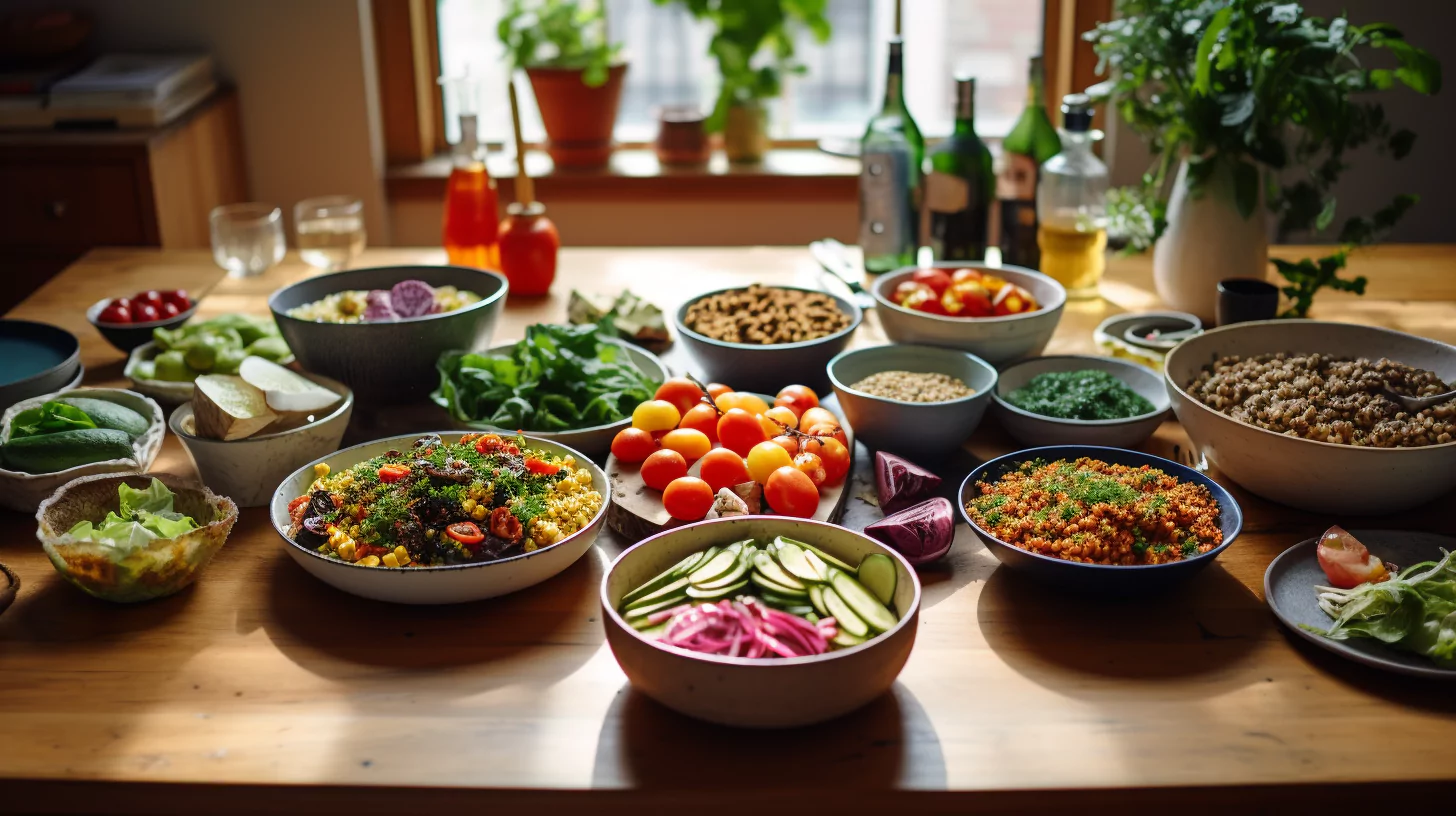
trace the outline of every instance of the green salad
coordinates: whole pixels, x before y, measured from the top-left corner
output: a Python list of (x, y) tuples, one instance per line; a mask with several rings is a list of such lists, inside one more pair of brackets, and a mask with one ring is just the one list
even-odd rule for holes
[(200, 527), (193, 519), (174, 510), (174, 494), (159, 480), (154, 477), (146, 490), (138, 490), (123, 483), (118, 486), (119, 512), (110, 512), (98, 525), (88, 521), (80, 521), (67, 532), (70, 537), (116, 547), (127, 548), (145, 546), (155, 539), (173, 539)]
[(443, 354), (438, 363), (441, 384), (431, 397), (457, 420), (514, 431), (566, 431), (608, 424), (629, 418), (638, 403), (652, 399), (658, 384), (634, 364), (623, 345), (612, 341), (615, 329), (605, 322), (578, 326), (539, 324), (528, 327), (525, 338), (507, 352), (481, 353), (453, 351)]
[(1302, 628), (1335, 640), (1370, 638), (1390, 646), (1427, 657), (1440, 667), (1456, 669), (1456, 553), (1443, 550), (1441, 559), (1412, 565), (1381, 580), (1363, 582), (1351, 588), (1316, 587), (1320, 608), (1335, 620), (1327, 631), (1306, 625)]

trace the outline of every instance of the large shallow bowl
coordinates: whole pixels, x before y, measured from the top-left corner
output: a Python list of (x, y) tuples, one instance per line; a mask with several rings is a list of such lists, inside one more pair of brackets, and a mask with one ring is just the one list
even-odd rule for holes
[[(960, 515), (997, 559), (1006, 567), (1051, 584), (1089, 594), (1110, 597), (1164, 591), (1186, 580), (1211, 564), (1218, 555), (1232, 544), (1242, 529), (1242, 510), (1225, 488), (1203, 474), (1174, 462), (1147, 454), (1115, 448), (1088, 446), (1058, 446), (1029, 449), (993, 459), (972, 470), (961, 485), (958, 502)], [(1120, 566), (1073, 562), (1031, 552), (1000, 540), (976, 524), (966, 511), (967, 502), (979, 495), (978, 481), (990, 482), (1032, 460), (1073, 460), (1087, 456), (1109, 463), (1137, 467), (1148, 465), (1175, 477), (1181, 482), (1193, 482), (1206, 487), (1219, 508), (1223, 542), (1210, 551), (1193, 558), (1153, 565)]]
[(1066, 301), (1066, 289), (1053, 279), (1038, 272), (1014, 266), (990, 267), (983, 264), (941, 262), (933, 266), (951, 272), (965, 268), (983, 270), (1024, 288), (1033, 295), (1041, 308), (1032, 312), (997, 317), (975, 318), (957, 318), (930, 314), (898, 306), (890, 298), (899, 283), (910, 279), (918, 267), (909, 267), (882, 275), (875, 282), (871, 290), (881, 325), (887, 337), (896, 343), (933, 345), (955, 348), (970, 352), (996, 367), (1038, 354), (1045, 348), (1056, 328)]
[(138, 347), (152, 341), (154, 328), (175, 328), (190, 319), (196, 312), (198, 305), (196, 301), (186, 310), (172, 317), (155, 321), (131, 323), (107, 323), (99, 320), (99, 314), (114, 298), (104, 298), (91, 306), (86, 313), (87, 319), (110, 344), (123, 353), (129, 353)]
[[(611, 566), (601, 584), (601, 601), (608, 645), (632, 684), (653, 699), (686, 715), (725, 725), (760, 728), (793, 727), (824, 721), (851, 712), (889, 690), (907, 660), (916, 636), (921, 589), (913, 568), (898, 553), (861, 534), (832, 524), (807, 520), (744, 515), (695, 523), (655, 535), (626, 550)], [(783, 659), (749, 659), (697, 654), (673, 648), (638, 634), (617, 612), (621, 597), (696, 551), (748, 538), (769, 539), (779, 535), (807, 542), (853, 565), (872, 553), (884, 553), (895, 562), (898, 578), (893, 604), (900, 620), (893, 629), (858, 646), (815, 656)]]
[[(617, 422), (572, 430), (555, 432), (533, 430), (529, 432), (533, 438), (542, 439), (577, 450), (595, 460), (604, 459), (610, 449), (611, 443), (618, 432), (632, 424), (630, 416)], [(660, 383), (669, 377), (668, 369), (657, 356), (639, 346), (623, 341), (609, 341), (621, 346), (630, 360), (654, 382)], [(451, 424), (455, 429), (514, 433), (519, 429), (496, 426), (484, 421), (464, 421), (456, 419), (451, 415)], [(510, 343), (495, 346), (488, 350), (490, 354), (509, 353), (516, 344)]]
[[(1034, 446), (1061, 445), (1093, 445), (1123, 448), (1134, 448), (1146, 441), (1167, 417), (1171, 405), (1159, 374), (1139, 364), (1110, 358), (1084, 355), (1064, 355), (1035, 358), (1013, 365), (1002, 371), (994, 396), (999, 421), (1012, 437), (1024, 444)], [(1092, 420), (1067, 419), (1036, 414), (1014, 406), (1004, 396), (1024, 386), (1040, 373), (1080, 371), (1089, 369), (1108, 372), (1155, 406), (1150, 412), (1124, 419)]]
[[(768, 345), (733, 343), (710, 338), (686, 327), (684, 319), (693, 303), (713, 295), (740, 290), (746, 286), (735, 286), (703, 294), (683, 304), (673, 315), (681, 344), (696, 364), (695, 375), (704, 382), (721, 382), (737, 390), (773, 393), (790, 384), (804, 384), (816, 389), (825, 389), (829, 383), (824, 369), (829, 360), (843, 350), (863, 319), (863, 311), (852, 301), (830, 294), (840, 310), (851, 319), (848, 326), (833, 334), (812, 340)], [(772, 286), (779, 289), (792, 289), (819, 294), (825, 293), (801, 287)]]
[[(574, 449), (526, 435), (530, 447), (562, 455), (572, 455), (580, 466), (590, 468), (593, 488), (603, 496), (602, 507), (586, 527), (550, 546), (524, 554), (490, 562), (444, 566), (397, 569), (364, 566), (327, 557), (290, 539), (287, 533), (291, 525), (287, 504), (304, 493), (315, 479), (314, 466), (326, 462), (335, 473), (393, 449), (406, 449), (425, 432), (387, 438), (347, 448), (303, 466), (280, 483), (270, 504), (270, 517), (289, 555), (309, 573), (340, 590), (363, 597), (394, 603), (425, 605), (456, 603), (486, 599), (512, 593), (549, 579), (572, 565), (589, 549), (602, 528), (611, 499), (609, 483), (603, 471)], [(443, 438), (458, 439), (459, 433), (441, 432)]]
[(1413, 448), (1373, 448), (1321, 442), (1280, 434), (1238, 421), (1203, 404), (1184, 389), (1204, 367), (1227, 355), (1249, 356), (1280, 352), (1315, 352), (1336, 357), (1377, 359), (1384, 358), (1437, 373), (1446, 383), (1456, 381), (1456, 347), (1392, 330), (1352, 324), (1302, 320), (1240, 323), (1209, 331), (1181, 343), (1170, 352), (1165, 363), (1165, 382), (1175, 413), (1194, 444), (1219, 471), (1249, 491), (1270, 500), (1313, 512), (1348, 514), (1385, 514), (1407, 510), (1448, 493), (1456, 484), (1456, 442)]
[(308, 424), (275, 433), (262, 434), (231, 441), (200, 437), (195, 434), (193, 406), (190, 401), (176, 409), (168, 420), (168, 426), (181, 442), (203, 481), (210, 488), (232, 498), (241, 508), (267, 505), (279, 482), (304, 464), (337, 450), (345, 432), (354, 407), (353, 392), (341, 383), (316, 375), (304, 376), (340, 395), (340, 401), (321, 412)]
[[(968, 353), (946, 348), (908, 345), (889, 345), (848, 350), (838, 355), (828, 364), (828, 374), (845, 416), (859, 438), (872, 449), (896, 453), (915, 461), (942, 460), (961, 447), (980, 423), (997, 382), (997, 371), (987, 363)], [(876, 396), (853, 389), (852, 385), (870, 375), (889, 370), (903, 370), (921, 373), (942, 373), (959, 379), (975, 391), (972, 395), (940, 403), (910, 402)]]
[(114, 602), (130, 603), (173, 595), (193, 582), (225, 541), (238, 517), (238, 507), (229, 499), (165, 475), (156, 476), (175, 494), (175, 510), (191, 517), (201, 526), (177, 538), (152, 540), (147, 546), (126, 550), (89, 541), (72, 540), (66, 533), (79, 521), (99, 522), (110, 512), (118, 511), (118, 485), (124, 483), (135, 489), (146, 489), (154, 476), (143, 474), (85, 476), (69, 483), (40, 505), (35, 515), (38, 523), (37, 535), (55, 568), (66, 580), (91, 595)]
[(160, 451), (167, 430), (162, 409), (156, 402), (136, 392), (118, 389), (78, 389), (44, 395), (21, 401), (6, 409), (0, 421), (0, 440), (8, 440), (12, 420), (18, 413), (62, 396), (79, 397), (111, 402), (137, 412), (149, 421), (149, 428), (132, 442), (133, 457), (89, 463), (50, 473), (34, 474), (15, 471), (0, 467), (0, 506), (23, 512), (33, 512), (39, 503), (64, 485), (81, 476), (146, 471), (152, 466)]
[(60, 391), (79, 376), (81, 368), (78, 339), (69, 332), (49, 324), (20, 320), (0, 319), (0, 411), (17, 402), (35, 396)]
[[(351, 270), (313, 277), (275, 291), (267, 301), (281, 333), (303, 368), (348, 384), (362, 403), (396, 404), (426, 399), (438, 382), (436, 363), (442, 352), (453, 349), (476, 350), (487, 347), (507, 297), (507, 280), (497, 273), (472, 268), (449, 266), (391, 266)], [(481, 301), (457, 310), (393, 322), (343, 324), (319, 322), (290, 317), (288, 311), (335, 293), (350, 290), (390, 289), (394, 284), (410, 279), (422, 281), (434, 287), (451, 286), (480, 295)]]

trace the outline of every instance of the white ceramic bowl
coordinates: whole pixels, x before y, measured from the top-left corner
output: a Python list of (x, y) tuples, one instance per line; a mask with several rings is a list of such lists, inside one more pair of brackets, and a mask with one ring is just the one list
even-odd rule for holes
[[(364, 566), (329, 558), (296, 543), (286, 535), (291, 525), (287, 504), (305, 492), (315, 479), (314, 466), (323, 461), (336, 473), (392, 449), (406, 449), (427, 432), (385, 438), (344, 449), (303, 466), (279, 484), (270, 505), (270, 517), (289, 555), (303, 568), (322, 581), (351, 594), (386, 602), (423, 605), (446, 604), (480, 600), (513, 593), (551, 578), (575, 563), (591, 546), (603, 526), (611, 496), (606, 474), (577, 450), (526, 435), (530, 447), (574, 457), (579, 465), (591, 469), (593, 488), (603, 496), (602, 507), (586, 527), (551, 546), (509, 558), (484, 563), (398, 569)], [(445, 439), (459, 439), (460, 433), (438, 432)]]
[[(1167, 417), (1170, 407), (1168, 394), (1158, 374), (1139, 364), (1110, 358), (1086, 355), (1064, 355), (1034, 358), (1011, 366), (1002, 371), (994, 393), (998, 420), (1012, 437), (1028, 446), (1086, 445), (1125, 448), (1134, 448), (1146, 441)], [(1091, 420), (1068, 419), (1039, 415), (1017, 407), (1006, 401), (1005, 395), (1024, 386), (1040, 373), (1079, 371), (1088, 369), (1108, 372), (1154, 405), (1153, 411), (1125, 419)]]
[[(761, 516), (744, 516), (700, 522), (669, 530), (629, 548), (614, 562), (601, 583), (601, 601), (607, 640), (617, 661), (634, 686), (657, 701), (688, 716), (731, 726), (762, 728), (794, 727), (825, 721), (853, 711), (889, 690), (908, 658), (917, 632), (921, 587), (913, 569), (901, 555), (862, 534), (825, 522)], [(777, 535), (803, 540), (853, 565), (872, 552), (886, 554), (896, 563), (898, 577), (893, 606), (901, 619), (893, 629), (858, 646), (809, 657), (778, 659), (752, 659), (696, 654), (646, 638), (626, 623), (616, 609), (623, 596), (695, 551), (748, 538), (769, 539)]]
[(354, 406), (353, 392), (341, 383), (318, 375), (305, 374), (309, 379), (343, 396), (338, 403), (322, 412), (309, 424), (277, 433), (262, 434), (229, 442), (195, 435), (193, 407), (190, 401), (173, 411), (167, 425), (181, 442), (204, 483), (218, 493), (229, 496), (242, 508), (267, 505), (279, 482), (302, 465), (338, 449), (348, 425)]
[(996, 367), (1038, 354), (1045, 348), (1056, 328), (1066, 301), (1066, 291), (1061, 284), (1041, 273), (1015, 266), (990, 267), (977, 263), (956, 263), (942, 262), (933, 266), (951, 272), (964, 268), (978, 269), (998, 276), (1029, 291), (1036, 299), (1041, 308), (1033, 312), (997, 317), (975, 318), (959, 318), (934, 315), (898, 306), (890, 298), (898, 285), (911, 277), (918, 267), (909, 267), (882, 275), (874, 283), (872, 291), (881, 325), (887, 337), (896, 343), (944, 346), (968, 351)]
[[(131, 381), (133, 390), (150, 398), (167, 407), (175, 407), (192, 400), (194, 381), (170, 381), (142, 378), (136, 375), (142, 363), (154, 360), (162, 352), (154, 341), (149, 341), (132, 350), (123, 371), (124, 375)], [(291, 355), (275, 362), (285, 366), (293, 362), (295, 356)]]
[(1340, 357), (1384, 358), (1434, 372), (1448, 383), (1456, 381), (1456, 346), (1387, 329), (1352, 324), (1304, 320), (1281, 320), (1237, 324), (1205, 332), (1178, 345), (1166, 357), (1164, 377), (1174, 411), (1195, 446), (1222, 474), (1263, 498), (1309, 511), (1344, 515), (1397, 513), (1439, 497), (1456, 487), (1456, 442), (1413, 448), (1373, 448), (1321, 442), (1277, 433), (1238, 421), (1203, 404), (1184, 390), (1204, 366), (1230, 354), (1245, 357), (1275, 352), (1315, 352)]
[(0, 467), (0, 506), (19, 511), (34, 512), (39, 504), (65, 484), (83, 476), (146, 471), (150, 468), (159, 453), (166, 431), (165, 419), (161, 408), (156, 402), (136, 392), (118, 389), (74, 389), (22, 400), (6, 410), (0, 422), (0, 440), (8, 439), (12, 419), (21, 412), (61, 396), (81, 397), (112, 402), (135, 411), (149, 420), (148, 430), (133, 441), (133, 457), (92, 463), (45, 474), (32, 474), (13, 471)]

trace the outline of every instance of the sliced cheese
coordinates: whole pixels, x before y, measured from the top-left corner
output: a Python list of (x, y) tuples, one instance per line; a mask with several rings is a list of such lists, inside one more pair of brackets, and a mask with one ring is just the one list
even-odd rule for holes
[(247, 382), (241, 376), (209, 374), (200, 376), (194, 382), (193, 412), (198, 436), (229, 441), (245, 438), (257, 433), (277, 419), (277, 414), (269, 408), (263, 391)]
[(275, 412), (300, 413), (320, 411), (336, 403), (341, 399), (340, 395), (278, 364), (258, 356), (249, 356), (241, 362), (238, 373), (241, 378), (264, 393), (267, 406)]

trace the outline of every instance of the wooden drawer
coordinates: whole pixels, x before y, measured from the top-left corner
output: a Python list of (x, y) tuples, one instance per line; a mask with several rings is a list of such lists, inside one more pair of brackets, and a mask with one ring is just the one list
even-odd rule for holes
[(85, 247), (100, 245), (143, 245), (156, 242), (149, 236), (143, 212), (145, 194), (138, 183), (134, 161), (17, 161), (0, 158), (0, 244), (12, 246)]

